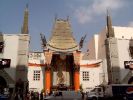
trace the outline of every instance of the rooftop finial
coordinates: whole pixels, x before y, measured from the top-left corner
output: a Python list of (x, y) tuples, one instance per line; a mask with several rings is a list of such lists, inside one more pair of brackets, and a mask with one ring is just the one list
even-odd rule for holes
[(67, 21), (69, 21), (69, 16), (67, 16)]
[(28, 8), (28, 2), (26, 5), (26, 8)]
[(55, 22), (57, 19), (58, 15), (56, 13), (55, 16)]
[(110, 12), (108, 7), (107, 10), (107, 16), (110, 16)]
[(28, 8), (29, 6), (27, 2), (26, 6), (25, 11), (28, 11)]

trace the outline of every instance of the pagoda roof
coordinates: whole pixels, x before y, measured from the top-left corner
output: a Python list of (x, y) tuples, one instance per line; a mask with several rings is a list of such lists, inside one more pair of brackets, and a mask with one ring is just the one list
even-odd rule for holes
[(68, 20), (58, 19), (56, 19), (54, 25), (52, 32), (52, 35), (50, 39), (47, 44), (47, 48), (54, 51), (65, 52), (69, 52), (74, 51), (79, 49), (79, 47), (76, 42), (72, 34), (72, 32), (70, 24)]

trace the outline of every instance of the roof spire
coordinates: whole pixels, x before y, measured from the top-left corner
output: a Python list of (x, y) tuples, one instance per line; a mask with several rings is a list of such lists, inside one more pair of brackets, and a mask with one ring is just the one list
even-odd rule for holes
[(67, 21), (69, 21), (69, 16), (67, 16)]
[(58, 16), (59, 15), (55, 14), (55, 22), (57, 20)]
[(108, 8), (107, 11), (107, 38), (112, 37), (114, 37), (114, 30), (112, 26), (112, 22), (109, 12)]
[(28, 17), (29, 13), (28, 8), (28, 4), (26, 4), (26, 7), (24, 13), (24, 18), (23, 25), (21, 30), (21, 34), (28, 34), (29, 33), (28, 26)]

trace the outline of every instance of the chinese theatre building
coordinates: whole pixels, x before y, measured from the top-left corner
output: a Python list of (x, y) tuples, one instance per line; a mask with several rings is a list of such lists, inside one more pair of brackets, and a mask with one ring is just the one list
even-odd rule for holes
[(57, 89), (57, 90), (62, 88), (76, 90), (74, 91), (78, 91), (80, 87), (80, 81), (79, 77), (80, 77), (79, 73), (80, 69), (80, 56), (81, 52), (79, 50), (79, 46), (76, 42), (73, 36), (69, 20), (68, 19), (66, 20), (60, 19), (56, 19), (53, 27), (52, 32), (51, 38), (47, 41), (46, 45), (42, 45), (44, 46), (44, 54), (46, 63), (44, 75), (45, 82), (44, 85), (45, 91), (49, 93), (51, 91), (55, 89)]

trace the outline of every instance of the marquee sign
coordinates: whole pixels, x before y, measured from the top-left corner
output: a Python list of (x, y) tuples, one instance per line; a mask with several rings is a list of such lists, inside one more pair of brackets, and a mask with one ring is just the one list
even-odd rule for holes
[(130, 69), (133, 70), (133, 61), (124, 61), (124, 65), (126, 69)]

